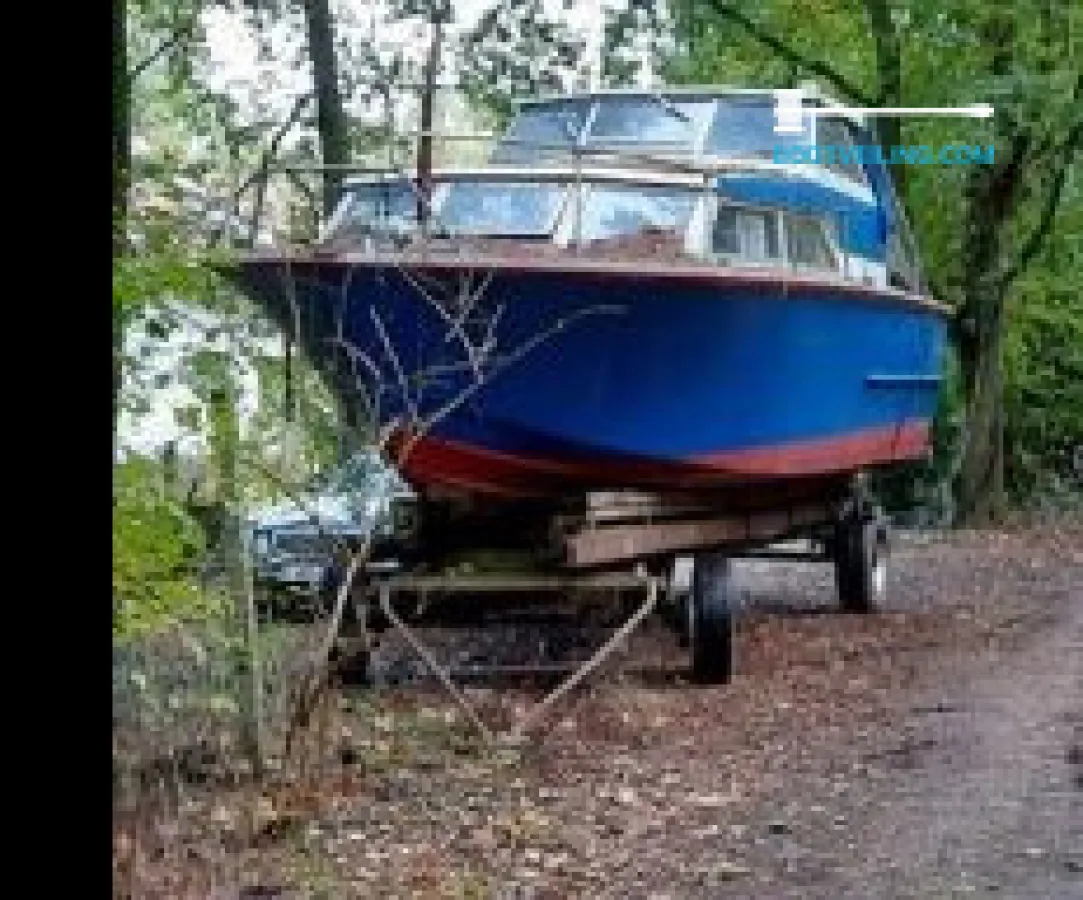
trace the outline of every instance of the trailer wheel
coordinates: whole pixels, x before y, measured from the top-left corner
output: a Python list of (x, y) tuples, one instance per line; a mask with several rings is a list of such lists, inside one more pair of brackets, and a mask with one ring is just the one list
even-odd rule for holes
[(679, 557), (670, 560), (661, 573), (666, 579), (665, 601), (661, 608), (660, 613), (663, 622), (676, 635), (680, 648), (689, 647), (689, 597), (691, 589), (692, 558)]
[(836, 584), (840, 609), (845, 612), (869, 614), (879, 608), (886, 592), (886, 572), (887, 552), (886, 529), (880, 516), (867, 516), (852, 514), (838, 524), (834, 542)]
[(738, 588), (731, 559), (720, 553), (700, 553), (695, 558), (692, 574), (692, 583), (687, 602), (687, 627), (693, 679), (706, 684), (726, 684), (732, 680), (734, 673), (734, 621), (738, 603)]

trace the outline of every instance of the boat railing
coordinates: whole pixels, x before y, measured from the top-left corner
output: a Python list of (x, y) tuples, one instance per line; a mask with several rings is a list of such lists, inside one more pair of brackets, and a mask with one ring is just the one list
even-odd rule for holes
[[(700, 154), (647, 152), (615, 147), (607, 144), (591, 145), (522, 141), (499, 138), (501, 146), (518, 146), (552, 154), (521, 162), (491, 162), (487, 160), (478, 165), (479, 169), (523, 169), (525, 176), (532, 170), (565, 158), (573, 166), (589, 170), (591, 162), (616, 164), (632, 173), (645, 171), (694, 175), (721, 175), (737, 173), (777, 173), (780, 177), (797, 176), (810, 165), (803, 163), (779, 163), (760, 157), (717, 157)], [(395, 175), (406, 178), (418, 178), (417, 164), (411, 160), (402, 162), (341, 164), (335, 165), (306, 163), (282, 164), (273, 168), (279, 173), (310, 174), (340, 173), (346, 175)], [(493, 135), (439, 135), (441, 139), (451, 142), (494, 141)], [(456, 167), (454, 162), (445, 168)]]
[[(341, 224), (342, 210), (302, 236), (295, 232), (273, 243), (307, 244), (328, 249), (375, 252), (475, 253), (479, 245), (532, 254), (552, 255), (542, 244), (552, 245), (554, 241), (520, 241), (521, 248), (510, 248), (511, 241), (448, 240), (448, 235), (419, 226), (418, 219), (434, 217), (433, 194), (446, 183), (464, 179), (526, 183), (554, 181), (573, 185), (562, 216), (572, 218), (560, 255), (588, 253), (634, 257), (639, 250), (704, 262), (713, 258), (709, 251), (687, 253), (683, 236), (677, 234), (659, 235), (656, 229), (644, 228), (641, 241), (634, 235), (592, 242), (583, 240), (584, 207), (588, 187), (599, 183), (666, 187), (702, 191), (706, 197), (716, 193), (719, 179), (734, 174), (764, 175), (797, 182), (809, 179), (808, 166), (775, 163), (761, 158), (722, 158), (560, 142), (553, 143), (521, 141), (490, 134), (454, 134), (433, 132), (428, 135), (436, 144), (529, 148), (536, 157), (529, 163), (491, 162), (492, 152), (470, 160), (470, 165), (454, 164), (455, 154), (433, 152), (440, 164), (427, 173), (419, 172), (415, 160), (375, 159), (337, 166), (303, 163), (285, 163), (268, 170), (268, 176), (285, 176), (295, 183), (304, 178), (338, 175), (347, 189), (351, 183), (378, 184), (382, 182), (408, 186), (413, 195), (412, 203), (424, 209), (405, 231), (380, 227), (389, 223), (376, 221), (372, 233), (350, 247), (351, 237), (334, 240)], [(845, 280), (868, 282), (871, 276), (832, 241), (836, 265), (832, 273)], [(824, 225), (840, 234), (845, 222), (842, 215)], [(400, 140), (425, 136), (419, 131), (400, 136)], [(706, 247), (707, 235), (701, 235), (700, 246)], [(319, 196), (319, 190), (309, 190), (313, 197)]]
[[(311, 243), (323, 230), (317, 225), (320, 187), (307, 181), (332, 175), (380, 177), (419, 180), (416, 152), (399, 159), (397, 149), (403, 146), (414, 146), (424, 137), (433, 140), (434, 178), (451, 168), (467, 165), (501, 172), (508, 178), (512, 170), (519, 169), (526, 181), (536, 169), (566, 166), (579, 185), (603, 169), (627, 178), (630, 184), (641, 183), (647, 173), (691, 176), (709, 184), (710, 179), (736, 174), (769, 174), (774, 177), (801, 181), (808, 178), (808, 165), (776, 162), (762, 158), (722, 158), (678, 152), (661, 142), (638, 146), (517, 140), (490, 133), (474, 134), (410, 131), (376, 143), (365, 161), (339, 165), (304, 162), (273, 164), (249, 181), (261, 184), (265, 189), (253, 192), (268, 214), (251, 216), (252, 221), (271, 222), (277, 238), (285, 231), (291, 242)], [(528, 150), (532, 155), (531, 160), (494, 162), (494, 151), (517, 148)], [(276, 178), (287, 187), (281, 191), (266, 190), (268, 181)], [(233, 234), (240, 243), (256, 242), (256, 234)]]
[[(572, 224), (567, 237), (567, 251), (574, 254), (586, 251), (627, 248), (627, 240), (583, 241), (583, 211), (588, 188), (600, 185), (637, 187), (709, 192), (713, 189), (712, 170), (686, 165), (680, 159), (666, 160), (644, 154), (632, 154), (578, 147), (563, 158), (547, 157), (530, 164), (494, 163), (481, 166), (440, 168), (423, 177), (412, 166), (368, 165), (294, 167), (293, 172), (317, 172), (338, 171), (344, 175), (367, 176), (363, 184), (407, 185), (415, 200), (428, 207), (425, 213), (437, 221), (439, 217), (426, 190), (433, 193), (443, 185), (460, 181), (493, 182), (513, 184), (559, 184), (573, 187), (563, 205), (563, 217), (571, 217)], [(437, 229), (418, 229), (410, 236), (413, 249), (447, 252), (458, 250), (468, 252), (479, 243), (475, 240), (446, 241)], [(340, 222), (332, 218), (321, 232), (319, 244), (333, 238)], [(558, 145), (535, 145), (531, 149), (569, 149)], [(376, 231), (385, 223), (376, 222)], [(657, 234), (650, 243), (657, 245)]]

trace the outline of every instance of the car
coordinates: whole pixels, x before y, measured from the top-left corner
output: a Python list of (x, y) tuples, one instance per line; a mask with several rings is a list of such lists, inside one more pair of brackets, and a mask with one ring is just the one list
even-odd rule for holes
[(393, 469), (386, 465), (374, 450), (360, 452), (326, 475), (313, 480), (300, 496), (260, 509), (249, 519), (255, 580), (258, 585), (271, 591), (317, 596), (327, 580), (328, 571), (341, 551), (351, 546), (358, 546), (387, 520), (394, 500), (400, 497), (412, 497), (412, 492)]

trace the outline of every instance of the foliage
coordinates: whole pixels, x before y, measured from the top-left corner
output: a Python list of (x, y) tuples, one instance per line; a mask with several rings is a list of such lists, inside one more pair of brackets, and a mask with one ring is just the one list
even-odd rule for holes
[[(871, 93), (874, 72), (870, 66), (873, 49), (868, 28), (850, 0), (802, 0), (798, 2), (734, 3), (703, 3), (698, 0), (673, 0), (669, 25), (677, 35), (678, 50), (665, 61), (663, 72), (669, 83), (771, 86), (775, 87), (796, 86), (803, 80), (818, 78), (816, 74), (795, 62), (796, 58), (815, 60), (826, 54), (834, 70), (857, 92)], [(747, 23), (752, 23), (756, 34), (781, 35), (792, 54), (784, 57), (752, 36)], [(825, 37), (830, 35), (830, 54), (825, 53)], [(721, 15), (719, 8), (731, 9), (733, 15)]]
[[(143, 234), (143, 252), (115, 260), (113, 271), (113, 313), (128, 324), (151, 311), (164, 312), (167, 301), (182, 298), (189, 303), (205, 306), (220, 284), (212, 268), (213, 260), (197, 258), (185, 249), (174, 247), (156, 250), (145, 245), (152, 243)], [(169, 317), (165, 315), (161, 320), (163, 327), (167, 326)]]
[(195, 566), (203, 550), (203, 535), (198, 525), (177, 500), (168, 496), (164, 490), (161, 467), (152, 460), (136, 458), (114, 466), (113, 509), (113, 638), (123, 639), (158, 630), (171, 623), (206, 617), (219, 611), (219, 601), (200, 588), (195, 579)]
[[(307, 481), (310, 473), (325, 471), (340, 458), (358, 448), (358, 444), (365, 436), (364, 423), (353, 423), (354, 427), (343, 427), (341, 412), (329, 388), (307, 359), (296, 355), (288, 364), (284, 356), (258, 353), (251, 358), (258, 376), (258, 399), (247, 429), (241, 440), (242, 488), (248, 499), (277, 499), (282, 497), (282, 480), (294, 485)], [(292, 388), (294, 407), (293, 414), (287, 413), (287, 375)]]
[(466, 34), (461, 43), (458, 56), (461, 72), (461, 82), (467, 95), (484, 110), (494, 114), (499, 122), (507, 121), (513, 109), (514, 100), (524, 95), (559, 91), (568, 86), (583, 50), (583, 43), (576, 39), (559, 23), (547, 15), (544, 0), (501, 0), (485, 10), (475, 27)]
[(1079, 492), (1083, 473), (1076, 468), (1083, 441), (1083, 318), (1077, 293), (1064, 277), (1057, 278), (1046, 268), (1022, 285), (1010, 313), (1006, 354), (1006, 420), (1007, 480), (1018, 500), (1034, 496), (1058, 482)]

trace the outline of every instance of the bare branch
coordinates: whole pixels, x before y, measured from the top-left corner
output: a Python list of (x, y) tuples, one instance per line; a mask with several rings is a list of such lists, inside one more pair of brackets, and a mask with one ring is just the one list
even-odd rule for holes
[(369, 355), (365, 353), (341, 335), (338, 335), (331, 339), (333, 345), (341, 348), (350, 360), (355, 376), (357, 372), (357, 363), (361, 362), (370, 373), (374, 380), (381, 381), (381, 374), (378, 367)]
[[(578, 310), (567, 317), (559, 320), (546, 330), (535, 335), (502, 359), (499, 366), (494, 367), (494, 376), (501, 370), (518, 362), (530, 352), (565, 329), (577, 320), (591, 315), (606, 314), (618, 314), (626, 312), (626, 308), (618, 305), (603, 304)], [(436, 424), (464, 404), (490, 381), (483, 379), (476, 381), (449, 402), (424, 419), (420, 421), (421, 427), (411, 432), (398, 460), (400, 466), (418, 441)]]
[(382, 343), (392, 365), (402, 393), (403, 402), (407, 407), (411, 421), (418, 421), (418, 413), (416, 404), (409, 390), (408, 381), (398, 356), (383, 323), (375, 309), (370, 307), (370, 313)]
[[(365, 419), (371, 423), (379, 421), (379, 399), (382, 391), (383, 379), (378, 367), (372, 359), (341, 335), (330, 339), (330, 343), (343, 351), (350, 363), (350, 373), (353, 378), (353, 390), (363, 398)], [(368, 370), (369, 379), (367, 383), (359, 373), (359, 362)]]
[(132, 69), (128, 76), (131, 83), (137, 80), (144, 71), (157, 61), (177, 48), (182, 42), (191, 37), (198, 20), (198, 13), (180, 26), (154, 51)]
[(285, 753), (288, 758), (297, 733), (306, 726), (328, 682), (330, 657), (342, 626), (346, 605), (356, 576), (367, 557), (367, 541), (366, 546), (352, 556), (343, 581), (338, 590), (334, 610), (322, 643), (310, 666), (309, 674), (298, 693), (285, 742)]
[[(488, 290), (495, 276), (495, 270), (489, 270), (480, 281), (476, 289), (460, 292), (458, 299), (462, 305), (457, 319), (464, 324), (476, 308), (479, 300)], [(461, 287), (469, 288), (469, 280)], [(474, 276), (471, 272), (471, 281)]]
[(257, 187), (257, 196), (254, 204), (250, 227), (251, 240), (256, 240), (266, 192), (269, 169), (272, 162), (278, 153), (281, 142), (299, 120), (304, 110), (315, 94), (310, 92), (297, 98), (288, 118), (273, 136), (257, 170), (235, 194), (234, 203), (254, 182)]
[(286, 174), (290, 182), (306, 197), (304, 198), (315, 208), (318, 198), (309, 185), (305, 183), (298, 173), (290, 172)]
[[(495, 271), (490, 270), (479, 282), (476, 289), (471, 287), (473, 272), (460, 286), (460, 291), (456, 299), (460, 307), (455, 318), (458, 328), (469, 337), (466, 327), (470, 317), (477, 308), (479, 302), (490, 286), (495, 275)], [(503, 307), (499, 307), (493, 316), (488, 320), (486, 334), (480, 342), (475, 342), (472, 338), (466, 343), (471, 365), (480, 378), (480, 369), (490, 345), (489, 339), (495, 329), (495, 320), (499, 319)]]
[(435, 300), (406, 268), (401, 268), (400, 273), (425, 300), (428, 305), (442, 318), (447, 325), (449, 330), (448, 337), (454, 336), (459, 340), (467, 357), (468, 362), (476, 377), (481, 377), (475, 358), (475, 350), (464, 328), (461, 320), (449, 314), (440, 303)]
[[(273, 136), (256, 169), (233, 194), (231, 203), (235, 206), (244, 194), (254, 185), (259, 185), (259, 194), (254, 204), (253, 214), (250, 223), (250, 230), (254, 239), (262, 213), (263, 201), (270, 169), (279, 151), (282, 141), (297, 123), (305, 109), (315, 95), (311, 91), (297, 98), (286, 121), (282, 124)], [(228, 226), (223, 226), (216, 230), (209, 239), (209, 246), (214, 247), (220, 241)]]

